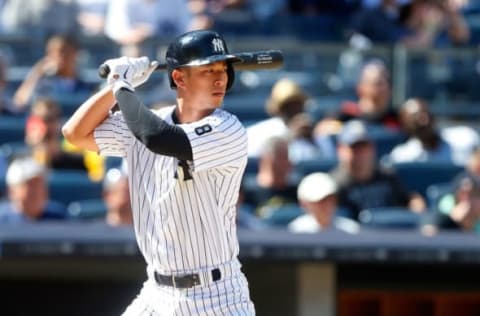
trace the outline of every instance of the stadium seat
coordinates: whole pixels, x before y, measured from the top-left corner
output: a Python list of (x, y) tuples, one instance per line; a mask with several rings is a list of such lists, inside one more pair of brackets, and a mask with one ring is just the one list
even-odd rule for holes
[(68, 217), (74, 219), (96, 219), (103, 218), (107, 211), (106, 207), (102, 199), (91, 199), (87, 200), (81, 200), (72, 202), (68, 204), (67, 209)]
[(67, 205), (74, 201), (93, 199), (100, 199), (102, 195), (102, 184), (98, 182), (92, 182), (84, 171), (72, 170), (57, 170), (50, 172), (48, 178), (48, 184), (50, 192), (50, 198), (63, 203)]
[(405, 134), (383, 128), (378, 129), (371, 129), (369, 132), (370, 137), (375, 145), (377, 158), (378, 159), (390, 153), (394, 147), (404, 142), (407, 138)]
[(256, 174), (258, 171), (258, 167), (259, 159), (255, 157), (250, 157), (249, 156), (248, 161), (245, 171), (245, 175), (247, 175)]
[(417, 192), (421, 194), (425, 197), (427, 197), (426, 190), (432, 184), (450, 182), (463, 168), (460, 166), (449, 163), (427, 162), (406, 162), (404, 163), (394, 163), (392, 166), (399, 178), (401, 182), (405, 185), (408, 190)]
[(299, 216), (305, 213), (304, 212), (303, 209), (297, 205), (287, 205), (272, 209), (272, 210), (267, 216), (262, 219), (268, 226), (279, 227), (287, 227), (289, 223)]
[(362, 225), (373, 228), (386, 228), (409, 229), (413, 229), (417, 228), (420, 223), (421, 216), (418, 214), (416, 214), (405, 208), (385, 207), (378, 207), (380, 208), (375, 208), (363, 210), (359, 213), (359, 221)]
[(0, 145), (9, 142), (23, 142), (25, 135), (25, 124), (26, 120), (22, 117), (10, 117), (0, 116)]
[(314, 172), (328, 172), (334, 168), (337, 164), (337, 160), (333, 159), (314, 159), (310, 160), (306, 160), (300, 161), (293, 166), (296, 172), (303, 176), (307, 175)]

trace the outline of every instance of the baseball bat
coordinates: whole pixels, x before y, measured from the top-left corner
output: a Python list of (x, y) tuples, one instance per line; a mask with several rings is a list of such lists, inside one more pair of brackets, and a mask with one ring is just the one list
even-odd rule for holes
[[(267, 50), (263, 51), (258, 51), (237, 53), (231, 54), (241, 59), (241, 61), (233, 63), (234, 69), (237, 70), (254, 70), (273, 69), (281, 67), (283, 64), (283, 53), (279, 50)], [(110, 72), (109, 65), (103, 64), (98, 68), (98, 73), (101, 78), (106, 78)], [(160, 63), (155, 70), (158, 71), (162, 71), (167, 69), (167, 63)]]

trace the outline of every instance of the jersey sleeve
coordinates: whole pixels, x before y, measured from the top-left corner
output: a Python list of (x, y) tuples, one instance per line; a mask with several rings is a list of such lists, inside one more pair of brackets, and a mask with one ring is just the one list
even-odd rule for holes
[(193, 168), (195, 172), (207, 169), (218, 168), (245, 167), (247, 160), (247, 134), (245, 129), (236, 117), (223, 111), (218, 114), (209, 116), (195, 123), (178, 125), (183, 128), (190, 142), (193, 156)]
[(99, 148), (99, 153), (104, 156), (110, 156), (125, 157), (127, 154), (127, 150), (130, 146), (134, 138), (127, 125), (120, 111), (110, 114), (94, 131), (95, 142)]

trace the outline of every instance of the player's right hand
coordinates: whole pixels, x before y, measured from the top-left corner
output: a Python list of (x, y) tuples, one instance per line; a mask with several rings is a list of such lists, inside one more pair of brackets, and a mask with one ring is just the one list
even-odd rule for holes
[(138, 58), (126, 57), (115, 58), (117, 59), (110, 59), (105, 62), (109, 67), (110, 71), (107, 78), (107, 83), (112, 87), (114, 94), (121, 88), (126, 88), (132, 91), (137, 87), (147, 81), (151, 74), (155, 69), (158, 63), (159, 62), (154, 62), (150, 63), (148, 57), (140, 57)]

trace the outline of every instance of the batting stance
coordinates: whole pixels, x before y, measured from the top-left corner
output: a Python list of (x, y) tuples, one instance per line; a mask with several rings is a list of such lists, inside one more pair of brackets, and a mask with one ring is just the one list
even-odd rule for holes
[[(139, 295), (122, 315), (254, 315), (255, 311), (249, 295), (248, 284), (237, 259), (239, 248), (236, 232), (236, 204), (241, 178), (247, 162), (247, 136), (244, 128), (235, 116), (220, 108), (227, 90), (232, 86), (234, 79), (233, 63), (238, 61), (237, 56), (229, 54), (224, 40), (218, 33), (211, 31), (193, 31), (180, 36), (169, 45), (166, 55), (167, 69), (171, 87), (177, 90), (177, 105), (153, 111), (143, 107), (134, 89), (146, 81), (157, 66), (157, 62), (150, 63), (147, 57), (135, 58), (123, 57), (106, 61), (110, 71), (107, 80), (109, 85), (85, 101), (63, 127), (64, 136), (75, 145), (107, 155), (126, 157), (127, 162), (135, 231), (139, 247), (148, 265), (147, 270), (148, 277)], [(110, 110), (116, 102), (121, 110), (111, 114)]]

